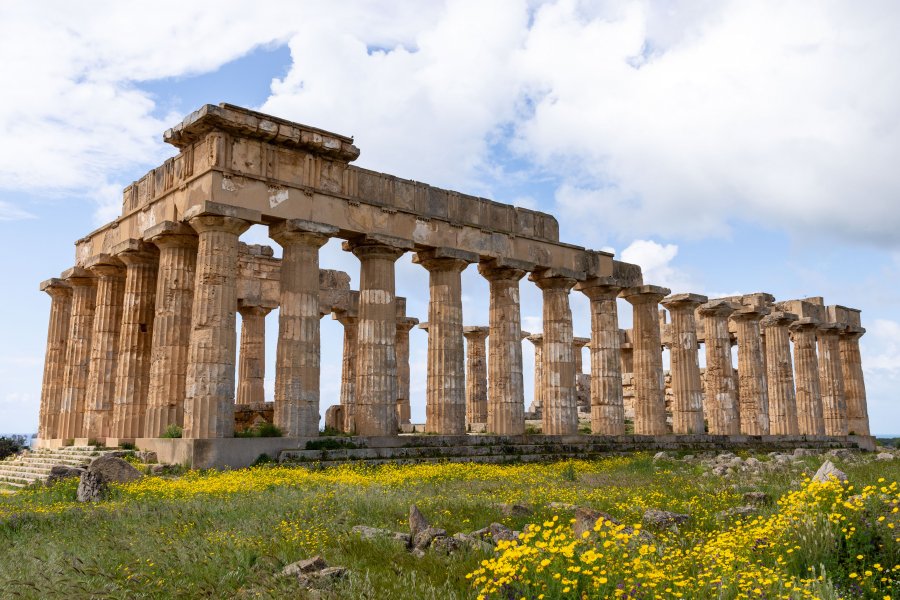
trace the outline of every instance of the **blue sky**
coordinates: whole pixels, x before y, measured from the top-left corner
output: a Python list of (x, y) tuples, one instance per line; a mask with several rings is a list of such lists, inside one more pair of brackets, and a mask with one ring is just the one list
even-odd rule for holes
[[(79, 9), (61, 2), (51, 9), (11, 1), (0, 9), (0, 78), (18, 83), (0, 97), (0, 245), (5, 258), (0, 343), (0, 431), (31, 431), (36, 425), (49, 300), (36, 286), (73, 264), (75, 240), (118, 214), (122, 188), (175, 152), (161, 142), (161, 132), (204, 103), (231, 102), (356, 137), (362, 166), (549, 212), (559, 218), (562, 240), (616, 253), (643, 266), (646, 282), (711, 295), (766, 291), (781, 299), (814, 295), (863, 310), (862, 350), (874, 432), (900, 434), (900, 201), (900, 77), (890, 59), (900, 53), (900, 13), (894, 3), (834, 3), (825, 8), (772, 2), (603, 2), (499, 0), (493, 4), (452, 0), (445, 2), (247, 3), (238, 2), (154, 3), (152, 12), (113, 2)], [(340, 363), (340, 324), (323, 319), (322, 409), (337, 401)], [(398, 293), (409, 297), (409, 314), (426, 319), (428, 274), (406, 256), (398, 264)], [(488, 287), (472, 266), (464, 273), (465, 323), (487, 324)], [(424, 419), (425, 333), (412, 331), (413, 420)], [(321, 266), (345, 270), (358, 281), (358, 262), (332, 241), (322, 251)], [(532, 283), (522, 281), (523, 326), (540, 330), (540, 295)], [(577, 335), (589, 335), (587, 300), (577, 292), (571, 297)], [(277, 313), (268, 316), (267, 391), (272, 394)], [(262, 227), (254, 227), (241, 239), (273, 246)], [(531, 393), (531, 346), (525, 343), (526, 393)], [(628, 327), (627, 305), (622, 305), (622, 325)]]

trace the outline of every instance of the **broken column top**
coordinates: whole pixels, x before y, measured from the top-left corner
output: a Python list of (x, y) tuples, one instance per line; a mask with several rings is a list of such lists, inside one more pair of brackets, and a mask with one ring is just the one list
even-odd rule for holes
[(181, 123), (166, 131), (163, 136), (164, 141), (181, 149), (197, 141), (210, 132), (216, 130), (233, 133), (243, 137), (256, 138), (278, 146), (301, 148), (314, 154), (322, 155), (348, 163), (358, 158), (360, 151), (353, 143), (353, 138), (226, 103), (221, 103), (217, 106), (208, 104), (186, 116)]
[(485, 326), (465, 326), (463, 329), (464, 336), (469, 337), (474, 337), (487, 336), (489, 332), (489, 327)]
[(699, 294), (689, 293), (681, 293), (679, 294), (672, 294), (662, 300), (660, 304), (667, 308), (689, 307), (694, 306), (708, 302), (708, 297)]

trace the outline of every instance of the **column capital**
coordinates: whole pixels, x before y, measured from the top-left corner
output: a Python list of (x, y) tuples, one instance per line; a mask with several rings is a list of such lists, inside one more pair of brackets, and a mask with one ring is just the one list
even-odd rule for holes
[(179, 247), (196, 248), (198, 244), (198, 237), (196, 231), (186, 224), (173, 221), (164, 221), (145, 230), (143, 234), (143, 238), (160, 248), (165, 247)]
[(418, 318), (410, 317), (397, 317), (397, 331), (403, 333), (409, 333), (419, 322)]
[(238, 236), (245, 232), (254, 223), (237, 217), (203, 214), (199, 214), (190, 218), (187, 222), (198, 234), (219, 231), (229, 233)]
[(543, 341), (543, 333), (536, 333), (534, 334), (528, 335), (526, 339), (527, 339), (531, 342), (537, 347), (541, 346)]
[(670, 311), (676, 311), (680, 310), (693, 311), (697, 309), (700, 305), (708, 302), (708, 297), (703, 295), (691, 293), (683, 293), (679, 294), (672, 294), (660, 301), (660, 304)]
[(577, 279), (563, 275), (552, 274), (543, 272), (532, 272), (529, 276), (529, 280), (535, 283), (537, 287), (543, 290), (562, 290), (567, 293), (577, 284)]
[(581, 349), (590, 344), (592, 338), (584, 337), (573, 337), (573, 345), (577, 348)]
[(576, 282), (574, 289), (583, 293), (591, 300), (612, 300), (617, 298), (619, 293), (624, 289), (624, 286), (599, 282), (612, 279), (613, 278), (594, 278), (588, 280)]
[(418, 251), (414, 254), (412, 259), (415, 264), (419, 264), (430, 271), (456, 271), (460, 272), (466, 268), (469, 264), (477, 262), (478, 258), (477, 254), (452, 248), (441, 247)]
[(467, 326), (463, 328), (463, 335), (468, 340), (477, 341), (486, 339), (489, 334), (489, 327), (481, 326)]
[(508, 281), (517, 282), (523, 278), (527, 272), (527, 269), (523, 268), (526, 265), (515, 265), (509, 264), (510, 261), (504, 261), (492, 260), (478, 263), (478, 270), (481, 275), (489, 281)]
[[(183, 213), (182, 221), (186, 222), (199, 233), (202, 229), (216, 231), (227, 231), (239, 235), (253, 224), (262, 222), (261, 213), (255, 210), (208, 201), (204, 201), (196, 205), (190, 207)], [(240, 229), (243, 223), (247, 225), (244, 229)]]
[(271, 312), (274, 307), (270, 307), (255, 303), (249, 303), (239, 300), (237, 310), (243, 316), (265, 316)]
[(818, 327), (818, 333), (823, 336), (837, 336), (841, 334), (846, 330), (848, 326), (841, 323), (828, 322), (824, 323), (820, 323)]
[(659, 303), (663, 298), (671, 293), (670, 289), (659, 286), (651, 285), (642, 285), (623, 289), (620, 293), (619, 296), (632, 304)]
[(866, 329), (860, 326), (852, 325), (848, 325), (845, 330), (840, 333), (841, 337), (858, 340), (866, 333)]
[(530, 332), (524, 330), (520, 330), (520, 340), (524, 340), (528, 338), (532, 335)]
[(789, 312), (781, 311), (773, 311), (759, 322), (762, 328), (777, 327), (785, 327), (795, 322), (799, 319), (798, 315)]
[(395, 261), (406, 252), (414, 249), (414, 244), (406, 239), (376, 234), (364, 236), (343, 242), (342, 246), (343, 250), (353, 253), (358, 258), (380, 258)]
[(760, 305), (754, 305), (752, 306), (743, 306), (730, 315), (730, 319), (737, 321), (743, 320), (748, 321), (759, 321), (771, 312), (769, 309)]
[(99, 277), (125, 277), (124, 263), (118, 258), (109, 254), (98, 254), (87, 259), (85, 263), (85, 269), (93, 273)]
[(269, 237), (283, 246), (294, 244), (300, 244), (317, 248), (321, 247), (332, 237), (338, 233), (338, 228), (333, 226), (299, 219), (290, 219), (269, 226)]
[(39, 289), (52, 297), (62, 297), (71, 295), (72, 291), (71, 286), (68, 282), (63, 279), (57, 278), (51, 278), (40, 283)]
[(732, 313), (740, 307), (734, 303), (722, 300), (714, 300), (705, 303), (698, 306), (697, 311), (702, 317), (729, 317)]
[(152, 264), (159, 260), (159, 251), (155, 246), (140, 239), (129, 238), (112, 247), (111, 253), (126, 265)]
[(789, 330), (793, 332), (797, 332), (810, 331), (815, 332), (820, 327), (821, 323), (820, 321), (811, 317), (803, 317), (795, 321), (789, 325)]

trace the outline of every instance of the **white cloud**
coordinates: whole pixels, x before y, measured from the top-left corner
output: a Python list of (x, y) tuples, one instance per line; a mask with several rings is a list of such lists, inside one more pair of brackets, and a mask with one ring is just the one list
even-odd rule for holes
[(640, 265), (642, 269), (644, 284), (657, 285), (670, 288), (673, 293), (693, 292), (696, 287), (687, 274), (672, 264), (678, 252), (678, 246), (674, 244), (660, 244), (651, 240), (639, 240), (634, 241), (622, 251), (620, 256), (623, 261)]
[(0, 221), (7, 221), (36, 218), (35, 216), (29, 212), (9, 202), (0, 200)]
[(873, 375), (885, 374), (900, 379), (900, 322), (886, 319), (877, 319), (867, 325), (867, 333), (861, 340), (861, 351), (863, 355), (863, 363), (865, 371)]

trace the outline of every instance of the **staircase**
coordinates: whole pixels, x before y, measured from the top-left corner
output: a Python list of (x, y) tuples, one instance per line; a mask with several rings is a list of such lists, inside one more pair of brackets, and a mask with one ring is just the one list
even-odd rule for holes
[(18, 455), (12, 456), (0, 461), (0, 490), (14, 490), (19, 489), (38, 481), (46, 481), (53, 465), (85, 466), (103, 453), (94, 446), (71, 446), (55, 449), (42, 449), (30, 450)]
[(515, 462), (537, 462), (570, 459), (586, 459), (623, 452), (671, 450), (676, 451), (719, 451), (723, 450), (790, 451), (797, 447), (825, 449), (859, 447), (853, 440), (832, 438), (796, 436), (789, 437), (759, 436), (659, 436), (655, 438), (640, 436), (603, 436), (581, 435), (553, 436), (532, 435), (512, 436), (463, 435), (459, 436), (401, 436), (379, 438), (347, 437), (321, 438), (312, 442), (318, 449), (282, 450), (278, 457), (280, 462), (293, 465), (328, 466), (351, 462), (370, 465), (389, 463), (400, 464), (446, 462), (506, 463)]

